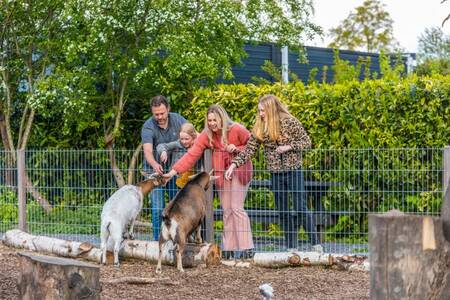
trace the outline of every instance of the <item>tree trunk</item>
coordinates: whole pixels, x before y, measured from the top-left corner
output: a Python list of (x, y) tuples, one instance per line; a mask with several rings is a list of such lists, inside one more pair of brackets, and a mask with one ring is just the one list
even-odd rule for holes
[(20, 299), (38, 300), (39, 299), (100, 299), (100, 294), (101, 288), (99, 279), (100, 275), (100, 271), (98, 267), (87, 263), (71, 259), (43, 256), (39, 256), (23, 253), (19, 253), (21, 269), (21, 273), (18, 284)]
[(117, 164), (117, 161), (116, 161), (114, 149), (113, 150), (112, 144), (108, 144), (106, 147), (107, 151), (108, 149), (109, 158), (110, 156), (111, 167), (114, 177), (119, 188), (125, 185), (125, 181), (122, 173), (120, 169)]
[[(39, 252), (55, 254), (61, 256), (75, 258), (82, 258), (99, 263), (101, 258), (101, 250), (88, 243), (64, 240), (43, 236), (35, 236), (17, 229), (5, 232), (3, 244), (14, 247), (26, 249)], [(220, 249), (217, 245), (207, 243), (205, 244), (187, 244), (183, 256), (183, 267), (194, 267), (201, 264), (205, 264), (208, 266), (220, 263)], [(155, 262), (158, 260), (159, 250), (159, 243), (155, 241), (125, 240), (119, 255), (125, 258), (134, 258), (147, 260)], [(174, 258), (172, 249), (167, 243), (163, 250), (163, 263), (168, 264), (173, 264)], [(108, 253), (108, 263), (112, 263), (112, 253)]]
[[(369, 265), (367, 261), (367, 257), (359, 256), (354, 255), (354, 256), (331, 254), (327, 253), (292, 251), (294, 252), (263, 253), (256, 253), (253, 259), (253, 264), (263, 267), (268, 267), (272, 268), (285, 267), (310, 266), (328, 266), (332, 268), (343, 270), (365, 271), (369, 271)], [(229, 265), (231, 264), (227, 263), (225, 264)]]
[(439, 218), (427, 216), (418, 216), (387, 213), (383, 215), (369, 215), (370, 270), (370, 289), (371, 299), (448, 299), (450, 292), (450, 270), (448, 266), (450, 261), (450, 246), (443, 235), (443, 221)]

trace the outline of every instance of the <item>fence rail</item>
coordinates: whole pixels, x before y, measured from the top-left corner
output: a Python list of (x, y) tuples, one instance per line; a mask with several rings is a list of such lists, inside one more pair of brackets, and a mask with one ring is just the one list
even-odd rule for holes
[[(445, 165), (444, 156), (449, 157), (449, 148), (415, 148), (411, 149), (314, 149), (303, 152), (303, 172), (305, 180), (305, 194), (311, 210), (317, 222), (317, 230), (326, 251), (345, 254), (368, 254), (368, 214), (381, 213), (394, 208), (411, 214), (439, 215), (443, 194), (444, 181), (450, 174), (448, 161)], [(35, 234), (41, 234), (82, 241), (98, 243), (100, 215), (103, 204), (117, 188), (116, 178), (113, 169), (117, 169), (125, 180), (135, 182), (140, 179), (143, 159), (142, 153), (135, 159), (132, 150), (50, 150), (46, 149), (13, 152), (0, 151), (0, 233), (18, 227)], [(279, 224), (279, 216), (270, 182), (270, 175), (261, 154), (253, 159), (254, 169), (253, 178), (245, 203), (245, 208), (250, 218), (255, 245), (258, 251), (278, 251), (282, 248), (284, 235)], [(205, 236), (220, 243), (223, 226), (220, 201), (216, 192), (211, 194), (211, 204), (207, 220), (209, 228)], [(151, 210), (146, 200), (140, 218), (143, 224), (150, 223)], [(138, 226), (138, 238), (150, 240), (151, 226)], [(298, 235), (299, 249), (308, 247), (308, 233), (302, 229)], [(51, 210), (45, 210), (45, 203), (51, 206)], [(210, 162), (210, 158), (205, 158), (205, 162)]]

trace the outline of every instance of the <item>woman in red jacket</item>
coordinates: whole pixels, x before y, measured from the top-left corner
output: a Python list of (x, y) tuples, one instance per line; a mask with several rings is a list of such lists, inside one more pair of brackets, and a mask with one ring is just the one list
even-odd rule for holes
[(236, 175), (230, 180), (224, 180), (224, 172), (229, 166), (234, 157), (244, 149), (250, 136), (250, 132), (242, 125), (234, 122), (230, 119), (224, 108), (216, 104), (209, 107), (207, 111), (204, 129), (188, 152), (182, 157), (172, 166), (172, 170), (164, 176), (171, 177), (177, 174), (181, 174), (193, 167), (197, 160), (201, 158), (205, 149), (213, 149), (212, 164), (216, 174), (219, 178), (214, 182), (219, 195), (220, 201), (223, 211), (223, 221), (224, 227), (222, 241), (223, 256), (230, 259), (237, 251), (242, 251), (244, 259), (253, 257), (254, 251), (254, 247), (249, 217), (245, 211), (243, 206), (252, 176), (252, 163), (249, 161), (236, 170)]

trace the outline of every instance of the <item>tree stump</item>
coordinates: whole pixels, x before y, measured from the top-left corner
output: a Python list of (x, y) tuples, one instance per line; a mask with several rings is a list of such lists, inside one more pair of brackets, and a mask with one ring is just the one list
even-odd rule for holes
[(87, 263), (71, 259), (61, 258), (46, 256), (40, 256), (23, 253), (19, 253), (21, 268), (21, 274), (18, 284), (20, 299), (81, 299), (100, 299), (100, 294), (101, 288), (99, 279), (100, 275), (100, 271), (98, 267)]
[(369, 224), (370, 266), (370, 295), (372, 299), (450, 299), (450, 245), (443, 235), (443, 220), (438, 217), (406, 215), (399, 213), (388, 213), (383, 215), (369, 215)]

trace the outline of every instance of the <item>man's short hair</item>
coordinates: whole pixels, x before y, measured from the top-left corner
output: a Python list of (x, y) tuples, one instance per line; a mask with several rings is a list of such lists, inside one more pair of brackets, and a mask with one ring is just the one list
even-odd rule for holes
[(161, 105), (162, 104), (166, 106), (166, 108), (169, 108), (169, 103), (165, 96), (159, 95), (158, 96), (154, 96), (151, 100), (151, 106), (153, 107), (157, 107)]

